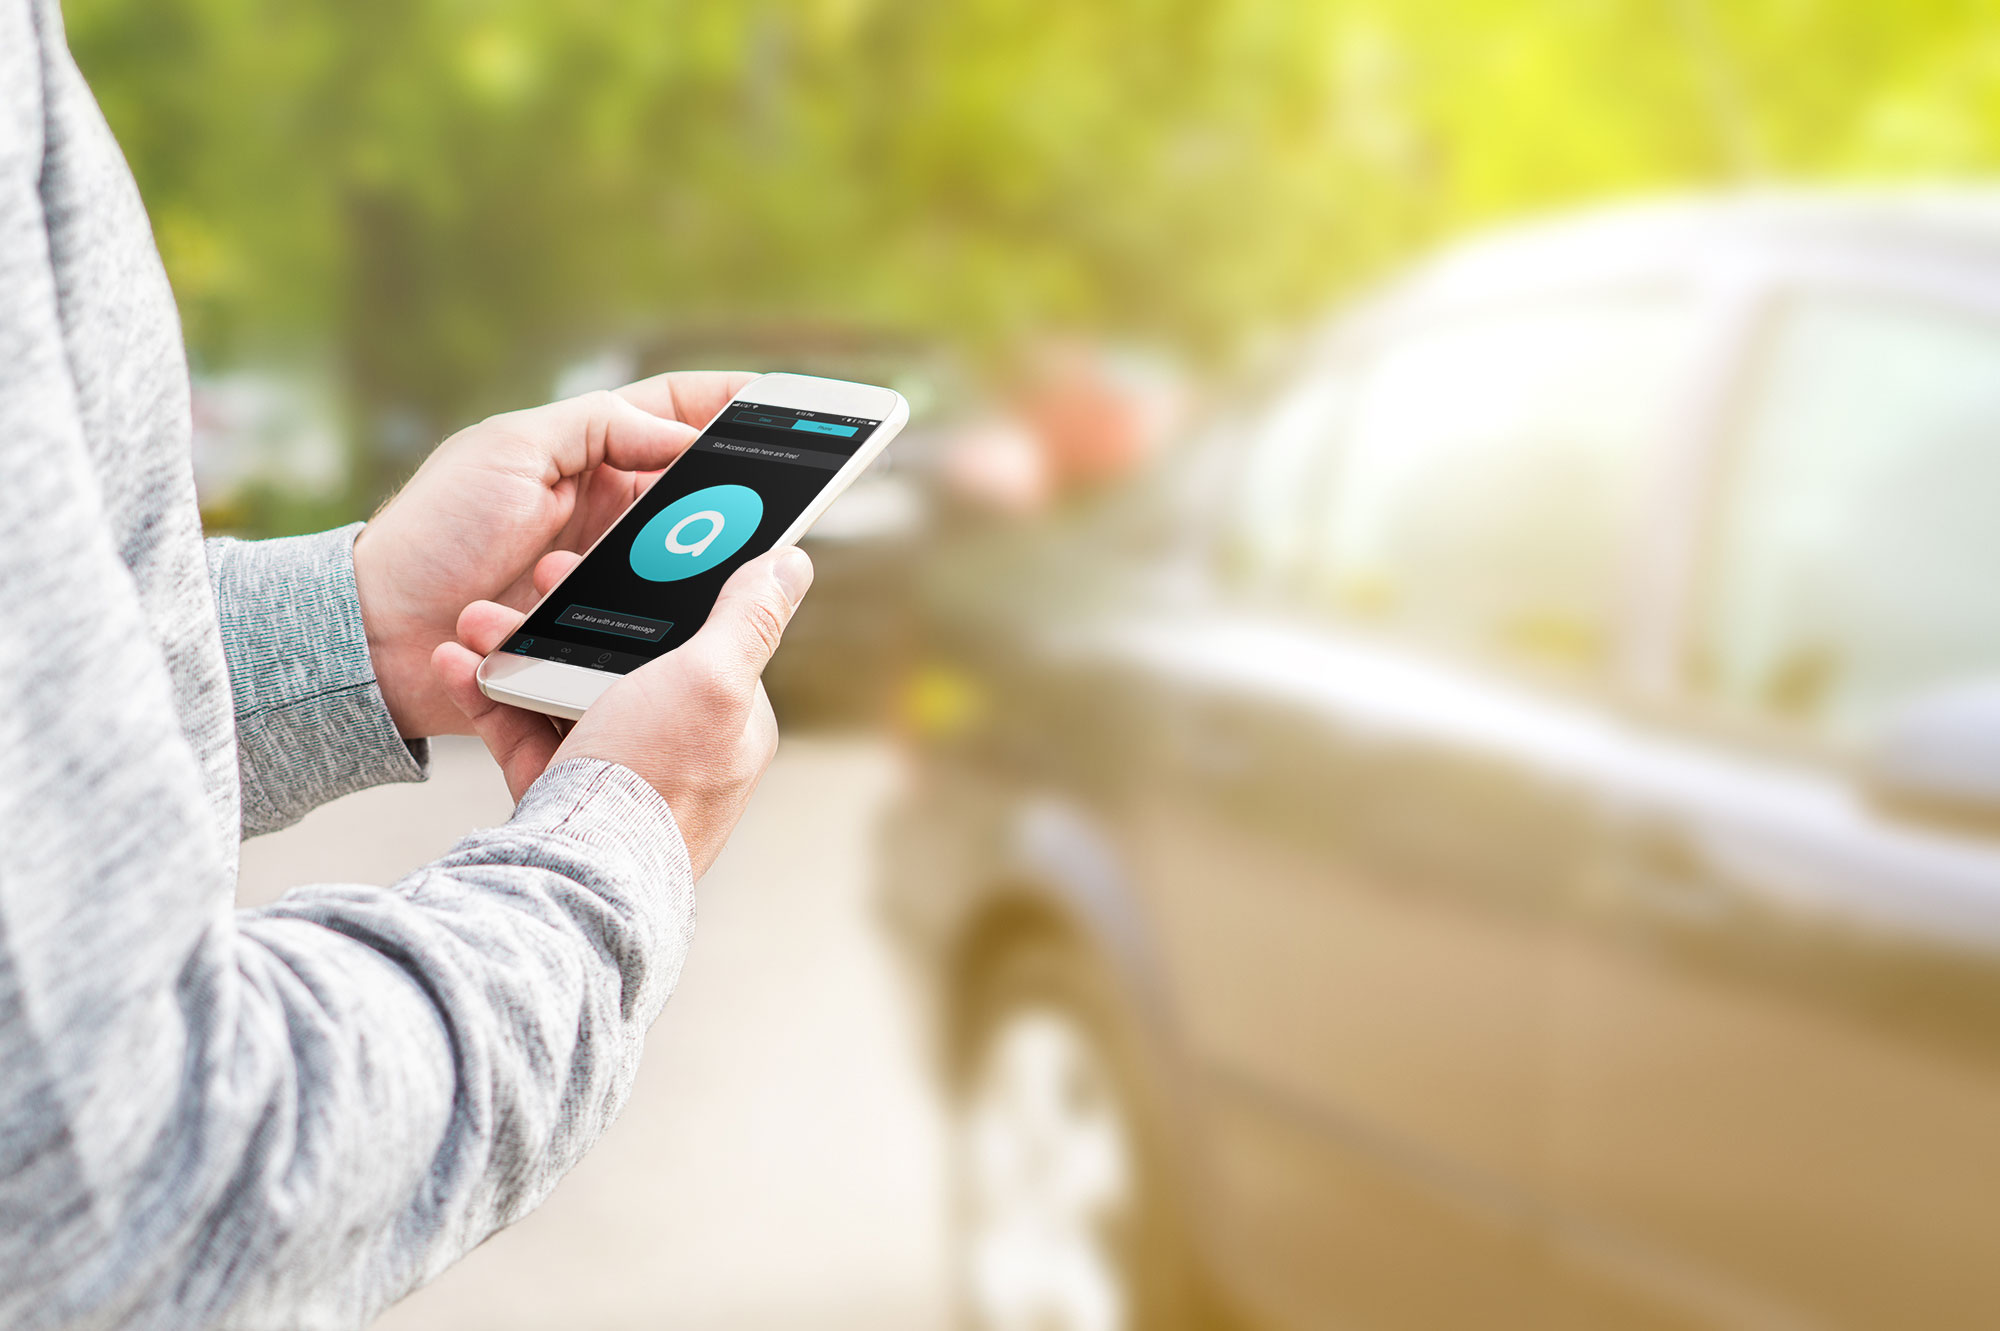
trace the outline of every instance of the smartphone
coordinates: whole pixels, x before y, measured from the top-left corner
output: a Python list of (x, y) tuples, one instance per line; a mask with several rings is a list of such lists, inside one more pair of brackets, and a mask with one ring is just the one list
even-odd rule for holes
[(892, 389), (780, 372), (757, 377), (724, 407), (689, 447), (586, 553), (581, 563), (532, 610), (518, 631), (482, 662), (477, 677), (482, 692), (493, 700), (575, 720), (618, 678), (685, 643), (704, 623), (724, 583), (738, 567), (759, 554), (795, 542), (898, 433), (908, 420), (908, 403)]

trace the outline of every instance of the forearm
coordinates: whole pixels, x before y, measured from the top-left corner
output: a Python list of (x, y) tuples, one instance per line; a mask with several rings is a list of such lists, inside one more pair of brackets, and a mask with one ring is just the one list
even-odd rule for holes
[[(358, 1324), (539, 1203), (609, 1124), (629, 1094), (643, 1036), (676, 980), (693, 931), (692, 877), (677, 833), (659, 797), (624, 768), (575, 762), (550, 773), (530, 791), (512, 823), (468, 838), (446, 857), (387, 892), (352, 888), (305, 888), (243, 922), (243, 935), (290, 975), (311, 976), (324, 959), (379, 958), (406, 976), (390, 1012), (363, 984), (316, 984), (311, 1014), (325, 1029), (324, 1054), (299, 1063), (301, 1085), (340, 1148), (310, 1152), (320, 1207), (293, 1207), (289, 1227), (272, 1215), (258, 1226), (286, 1230), (228, 1322), (238, 1326), (291, 1325), (305, 1308), (334, 1325)], [(294, 1205), (293, 1155), (269, 1161), (272, 1201)], [(353, 1186), (356, 1171), (372, 1172), (381, 1184), (373, 1193)]]
[[(549, 772), (506, 825), (477, 834), (393, 888), (326, 886), (301, 889), (262, 911), (218, 914), (191, 936), (171, 924), (127, 935), (124, 956), (100, 956), (73, 938), (70, 967), (171, 976), (171, 998), (136, 987), (47, 1003), (38, 1045), (11, 1050), (10, 1070), (62, 1062), (66, 1076), (11, 1078), (0, 1114), (0, 1141), (44, 1140), (42, 1172), (0, 1174), (0, 1213), (38, 1217), (0, 1240), (0, 1325), (355, 1327), (540, 1201), (609, 1123), (628, 1095), (644, 1031), (674, 985), (692, 932), (692, 878), (678, 834), (659, 796), (622, 767), (579, 761)], [(81, 1085), (114, 1087), (131, 1075), (118, 1050), (148, 1049), (152, 1083), (110, 1120), (66, 1117)], [(89, 1020), (96, 1028), (71, 1049), (72, 1024)]]

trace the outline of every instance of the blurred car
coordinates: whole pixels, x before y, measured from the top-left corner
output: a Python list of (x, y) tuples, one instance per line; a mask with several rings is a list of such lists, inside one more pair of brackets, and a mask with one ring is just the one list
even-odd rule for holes
[(925, 567), (925, 660), (910, 701), (917, 773), (887, 829), (888, 905), (934, 997), (960, 1149), (958, 1254), (969, 1324), (994, 1331), (1155, 1331), (1229, 1318), (1293, 1328), (1950, 1328), (2000, 1325), (2000, 195), (1770, 197), (1654, 205), (1523, 229), (1448, 254), (1333, 323), (1278, 391), (1117, 498), (1042, 526), (984, 535)]

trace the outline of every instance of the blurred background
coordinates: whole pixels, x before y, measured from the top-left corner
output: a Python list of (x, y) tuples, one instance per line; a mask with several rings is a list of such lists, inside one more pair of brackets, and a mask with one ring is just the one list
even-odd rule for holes
[[(972, 1331), (1191, 1331), (1195, 1328), (1956, 1328), (2000, 1324), (2000, 189), (2000, 14), (1964, 0), (966, 1), (70, 0), (69, 40), (132, 163), (180, 302), (193, 369), (197, 480), (210, 529), (259, 537), (365, 517), (445, 434), (487, 414), (672, 368), (794, 369), (895, 385), (913, 402), (914, 425), (809, 538), (820, 577), (768, 678), (788, 743), (703, 894), (696, 947), (624, 1120), (547, 1206), (382, 1320), (383, 1327), (962, 1327)], [(386, 882), (509, 809), (478, 746), (443, 742), (430, 786), (363, 792), (245, 850), (244, 899), (331, 877)]]

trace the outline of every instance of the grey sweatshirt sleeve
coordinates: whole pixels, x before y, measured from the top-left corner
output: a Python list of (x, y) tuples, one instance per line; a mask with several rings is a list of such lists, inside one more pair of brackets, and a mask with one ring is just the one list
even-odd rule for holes
[[(43, 200), (40, 33), (54, 8), (0, 2), (0, 625), (0, 846), (0, 1327), (33, 1328), (353, 1327), (536, 1203), (590, 1145), (627, 1097), (644, 1031), (671, 989), (691, 937), (692, 873), (672, 818), (659, 796), (628, 770), (585, 760), (546, 773), (505, 826), (480, 833), (394, 887), (312, 887), (250, 914), (233, 909), (236, 819), (202, 754), (217, 750), (228, 703), (177, 696), (173, 663), (214, 649), (209, 634), (164, 633), (210, 613), (196, 545), (188, 583), (142, 598), (139, 577), (188, 532), (113, 528), (89, 448), (62, 317), (89, 293), (57, 285)], [(287, 707), (308, 699), (334, 691), (309, 682)]]
[(658, 796), (626, 768), (580, 760), (544, 775), (506, 826), (469, 837), (444, 858), (391, 888), (328, 886), (301, 889), (260, 912), (203, 909), (189, 900), (206, 858), (198, 835), (131, 802), (153, 782), (108, 755), (87, 787), (45, 787), (47, 794), (93, 807), (11, 868), (0, 893), (0, 1323), (12, 1327), (354, 1328), (538, 1203), (610, 1123), (628, 1095), (644, 1033), (674, 984), (692, 932), (692, 880), (684, 851)]
[(378, 783), (423, 780), (429, 759), (425, 741), (405, 742), (398, 734), (375, 679), (361, 618), (351, 561), (357, 524), (314, 535), (253, 542), (214, 538), (208, 542), (208, 560), (234, 699), (244, 836), (258, 835), (291, 824), (321, 803)]
[[(661, 798), (628, 768), (575, 760), (543, 776), (506, 826), (469, 837), (445, 857), (391, 888), (312, 887), (205, 931), (190, 960), (199, 981), (180, 980), (190, 1045), (207, 1056), (181, 1093), (204, 1107), (177, 1123), (176, 1160), (134, 1220), (161, 1206), (184, 1219), (174, 1257), (185, 1263), (146, 1295), (163, 1324), (193, 1311), (236, 1327), (356, 1326), (537, 1205), (609, 1125), (629, 1094), (644, 1032), (667, 1000), (692, 938), (692, 874), (678, 834)], [(158, 1259), (163, 1248), (148, 1234), (136, 1255)]]

